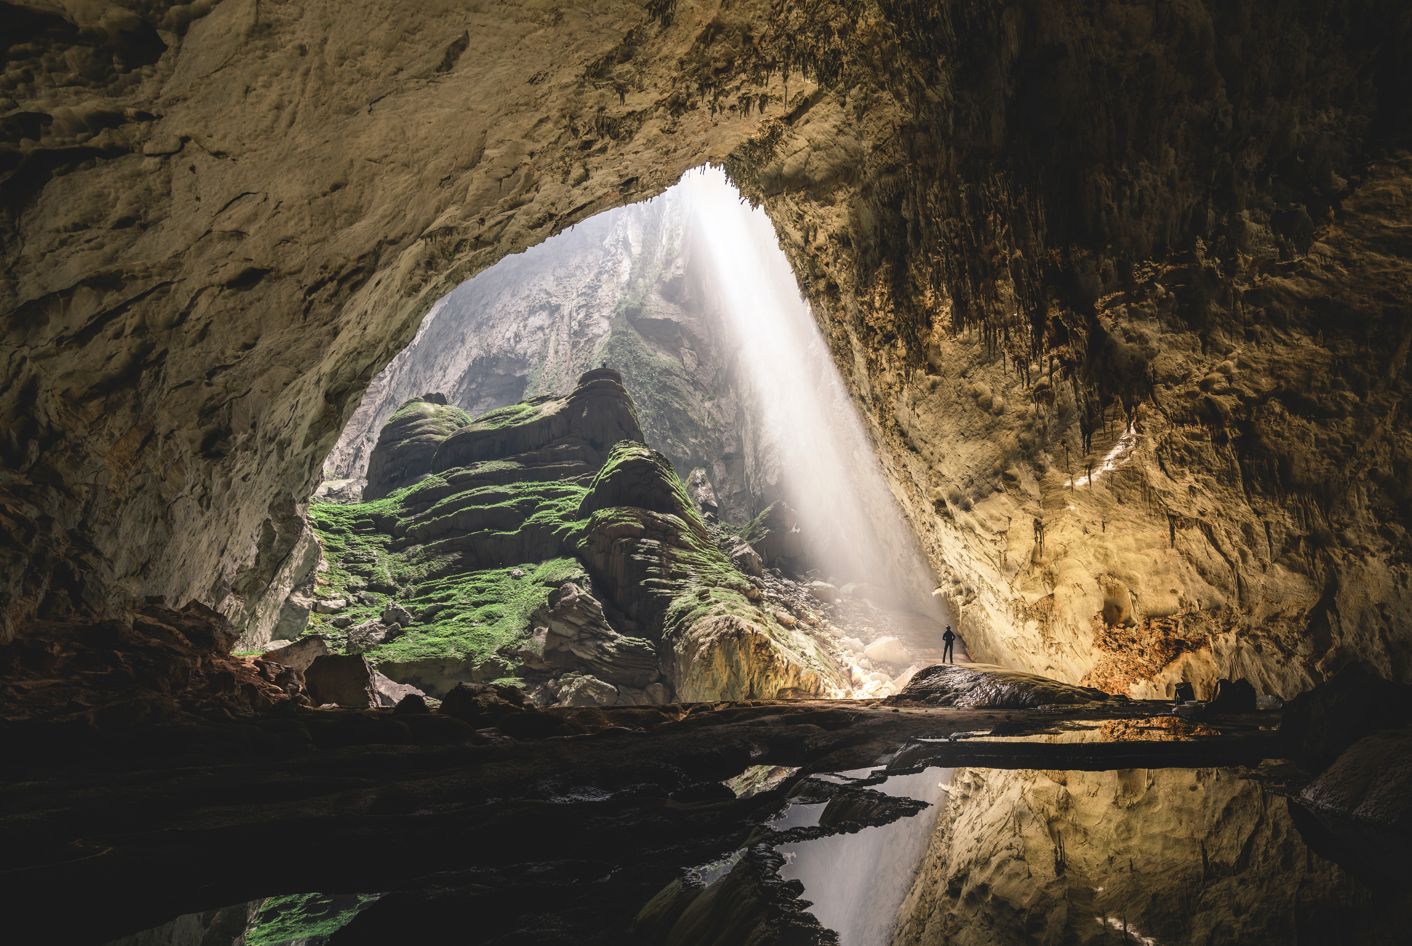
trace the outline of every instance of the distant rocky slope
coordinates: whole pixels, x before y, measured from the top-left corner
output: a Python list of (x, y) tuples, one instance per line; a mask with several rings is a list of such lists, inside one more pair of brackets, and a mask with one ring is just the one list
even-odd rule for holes
[(582, 372), (604, 365), (622, 371), (645, 434), (682, 476), (701, 468), (715, 491), (717, 505), (724, 517), (743, 522), (779, 495), (778, 459), (758, 435), (751, 391), (739, 376), (729, 337), (694, 246), (689, 209), (681, 195), (669, 191), (648, 201), (603, 213), (521, 254), (507, 258), (463, 284), (436, 305), (413, 341), (373, 380), (324, 464), (324, 476), (333, 482), (379, 475), (368, 469), (382, 428), (404, 403), (430, 392), (443, 392), (446, 402), (475, 414), (568, 389)]
[(326, 556), (314, 583), (308, 629), (362, 655), (389, 677), (440, 697), (460, 681), (524, 683), (539, 702), (601, 705), (847, 692), (852, 687), (847, 662), (805, 624), (769, 609), (761, 580), (744, 574), (718, 545), (668, 461), (644, 444), (638, 417), (618, 372), (600, 368), (586, 373), (568, 396), (535, 398), (470, 418), (456, 407), (421, 399), (405, 403), (384, 427), (371, 457), (367, 500), (355, 504), (315, 503), (309, 513)]

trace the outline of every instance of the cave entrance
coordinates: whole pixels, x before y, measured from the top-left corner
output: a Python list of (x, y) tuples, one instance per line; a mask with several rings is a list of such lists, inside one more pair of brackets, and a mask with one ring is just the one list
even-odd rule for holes
[[(895, 693), (917, 668), (940, 660), (945, 613), (930, 569), (886, 484), (880, 463), (766, 215), (745, 202), (720, 168), (700, 167), (653, 199), (604, 212), (469, 279), (433, 305), (414, 340), (374, 379), (327, 460), (308, 515), (316, 538), (287, 579), (292, 591), (268, 634), (363, 656), (377, 669), (380, 699), (391, 703), (415, 688), (438, 698), (459, 682), (518, 684), (541, 704), (605, 704), (814, 695), (865, 697)], [(312, 667), (308, 684), (316, 701), (344, 696)]]

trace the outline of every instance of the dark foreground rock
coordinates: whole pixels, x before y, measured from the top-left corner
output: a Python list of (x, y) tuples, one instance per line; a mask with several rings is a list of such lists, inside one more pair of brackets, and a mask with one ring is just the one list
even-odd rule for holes
[(201, 715), (239, 715), (263, 711), (292, 699), (298, 682), (283, 679), (275, 668), (229, 654), (238, 636), (225, 617), (195, 603), (179, 611), (150, 606), (123, 620), (32, 622), (18, 640), (0, 647), (0, 719), (65, 719), (100, 728)]
[(913, 704), (970, 708), (1009, 708), (1016, 709), (1058, 705), (1073, 705), (1110, 700), (1111, 696), (1097, 689), (1072, 685), (1034, 674), (975, 664), (966, 666), (940, 665), (926, 668), (918, 672), (901, 692), (885, 702), (902, 705)]
[(1412, 876), (1412, 862), (1407, 855), (1412, 846), (1412, 730), (1403, 729), (1373, 733), (1358, 740), (1298, 795), (1297, 805), (1310, 815), (1301, 827), (1316, 849), (1374, 883), (1402, 885)]
[(311, 700), (317, 705), (331, 704), (346, 708), (361, 709), (378, 705), (373, 670), (362, 656), (332, 654), (319, 657), (311, 663), (305, 674), (305, 683)]
[[(929, 747), (925, 758), (889, 763), (889, 771), (973, 764), (1017, 768), (1200, 766), (1258, 762), (1274, 744), (1251, 723), (1202, 741), (1065, 744), (947, 738), (1008, 725), (1014, 734), (1151, 715), (1161, 704), (1111, 702), (1027, 712), (887, 707), (871, 703), (816, 701), (652, 707), (534, 708), (512, 687), (453, 690), (441, 712), (314, 710), (123, 733), (110, 740), (67, 726), (0, 727), (0, 752), (12, 777), (0, 783), (0, 868), (6, 876), (7, 934), (17, 942), (100, 943), (190, 913), (294, 891), (383, 893), (335, 943), (438, 942), (473, 922), (473, 942), (589, 945), (635, 943), (631, 930), (640, 910), (687, 869), (714, 862), (746, 846), (797, 783), (811, 774), (871, 768), (909, 744)], [(842, 828), (886, 814), (871, 793), (836, 804), (827, 821)], [(721, 786), (763, 765), (791, 771), (754, 792), (725, 792)], [(271, 839), (294, 838), (307, 856), (273, 856)], [(72, 909), (75, 891), (84, 891), (84, 910)], [(1103, 761), (1103, 746), (1124, 753)]]
[(1398, 727), (1412, 722), (1412, 687), (1389, 682), (1364, 665), (1352, 665), (1341, 670), (1326, 682), (1290, 701), (1284, 708), (1279, 732), (1291, 758), (1313, 772), (1321, 771), (1363, 735), (1378, 729)]

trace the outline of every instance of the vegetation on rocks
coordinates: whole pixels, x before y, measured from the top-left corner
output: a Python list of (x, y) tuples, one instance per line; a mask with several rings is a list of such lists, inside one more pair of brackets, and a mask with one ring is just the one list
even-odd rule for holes
[[(372, 466), (399, 475), (386, 480), (387, 494), (357, 504), (315, 503), (309, 513), (324, 552), (309, 628), (344, 648), (356, 628), (356, 650), (397, 679), (442, 691), (456, 680), (524, 680), (556, 699), (555, 682), (562, 674), (571, 693), (592, 693), (595, 699), (644, 700), (640, 672), (630, 685), (599, 681), (585, 686), (559, 655), (546, 656), (546, 646), (607, 657), (605, 667), (627, 666), (611, 656), (652, 645), (660, 654), (664, 695), (691, 677), (686, 691), (699, 698), (774, 696), (781, 691), (838, 692), (845, 684), (826, 654), (757, 605), (761, 593), (720, 548), (669, 462), (643, 442), (631, 401), (616, 371), (594, 369), (565, 397), (536, 399), (496, 410), (441, 432), (436, 443), (425, 443), (426, 426), (404, 422), (422, 415), (416, 404), (405, 405), (382, 432)], [(569, 582), (585, 590), (603, 609), (555, 618), (551, 596)], [(406, 453), (402, 435), (417, 438), (430, 461), (424, 464), (379, 463), (379, 455)], [(745, 646), (768, 655), (765, 660), (723, 657), (724, 649)], [(547, 639), (555, 619), (571, 621)], [(585, 633), (595, 640), (563, 642)], [(693, 675), (692, 666), (713, 668)]]
[(247, 946), (288, 946), (320, 943), (349, 923), (358, 912), (377, 899), (377, 895), (333, 895), (317, 893), (305, 893), (269, 897), (262, 903), (244, 939)]

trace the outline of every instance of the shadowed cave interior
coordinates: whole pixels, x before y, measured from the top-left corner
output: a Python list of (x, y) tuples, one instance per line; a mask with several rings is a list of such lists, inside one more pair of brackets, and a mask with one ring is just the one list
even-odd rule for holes
[(0, 304), (0, 738), (7, 764), (0, 834), (10, 930), (24, 942), (279, 946), (464, 940), (487, 944), (1400, 943), (1412, 914), (1405, 853), (1412, 834), (1412, 496), (1407, 492), (1412, 196), (1411, 12), (1397, 3), (1031, 5), (1007, 0), (428, 4), (13, 0), (0, 3)]

